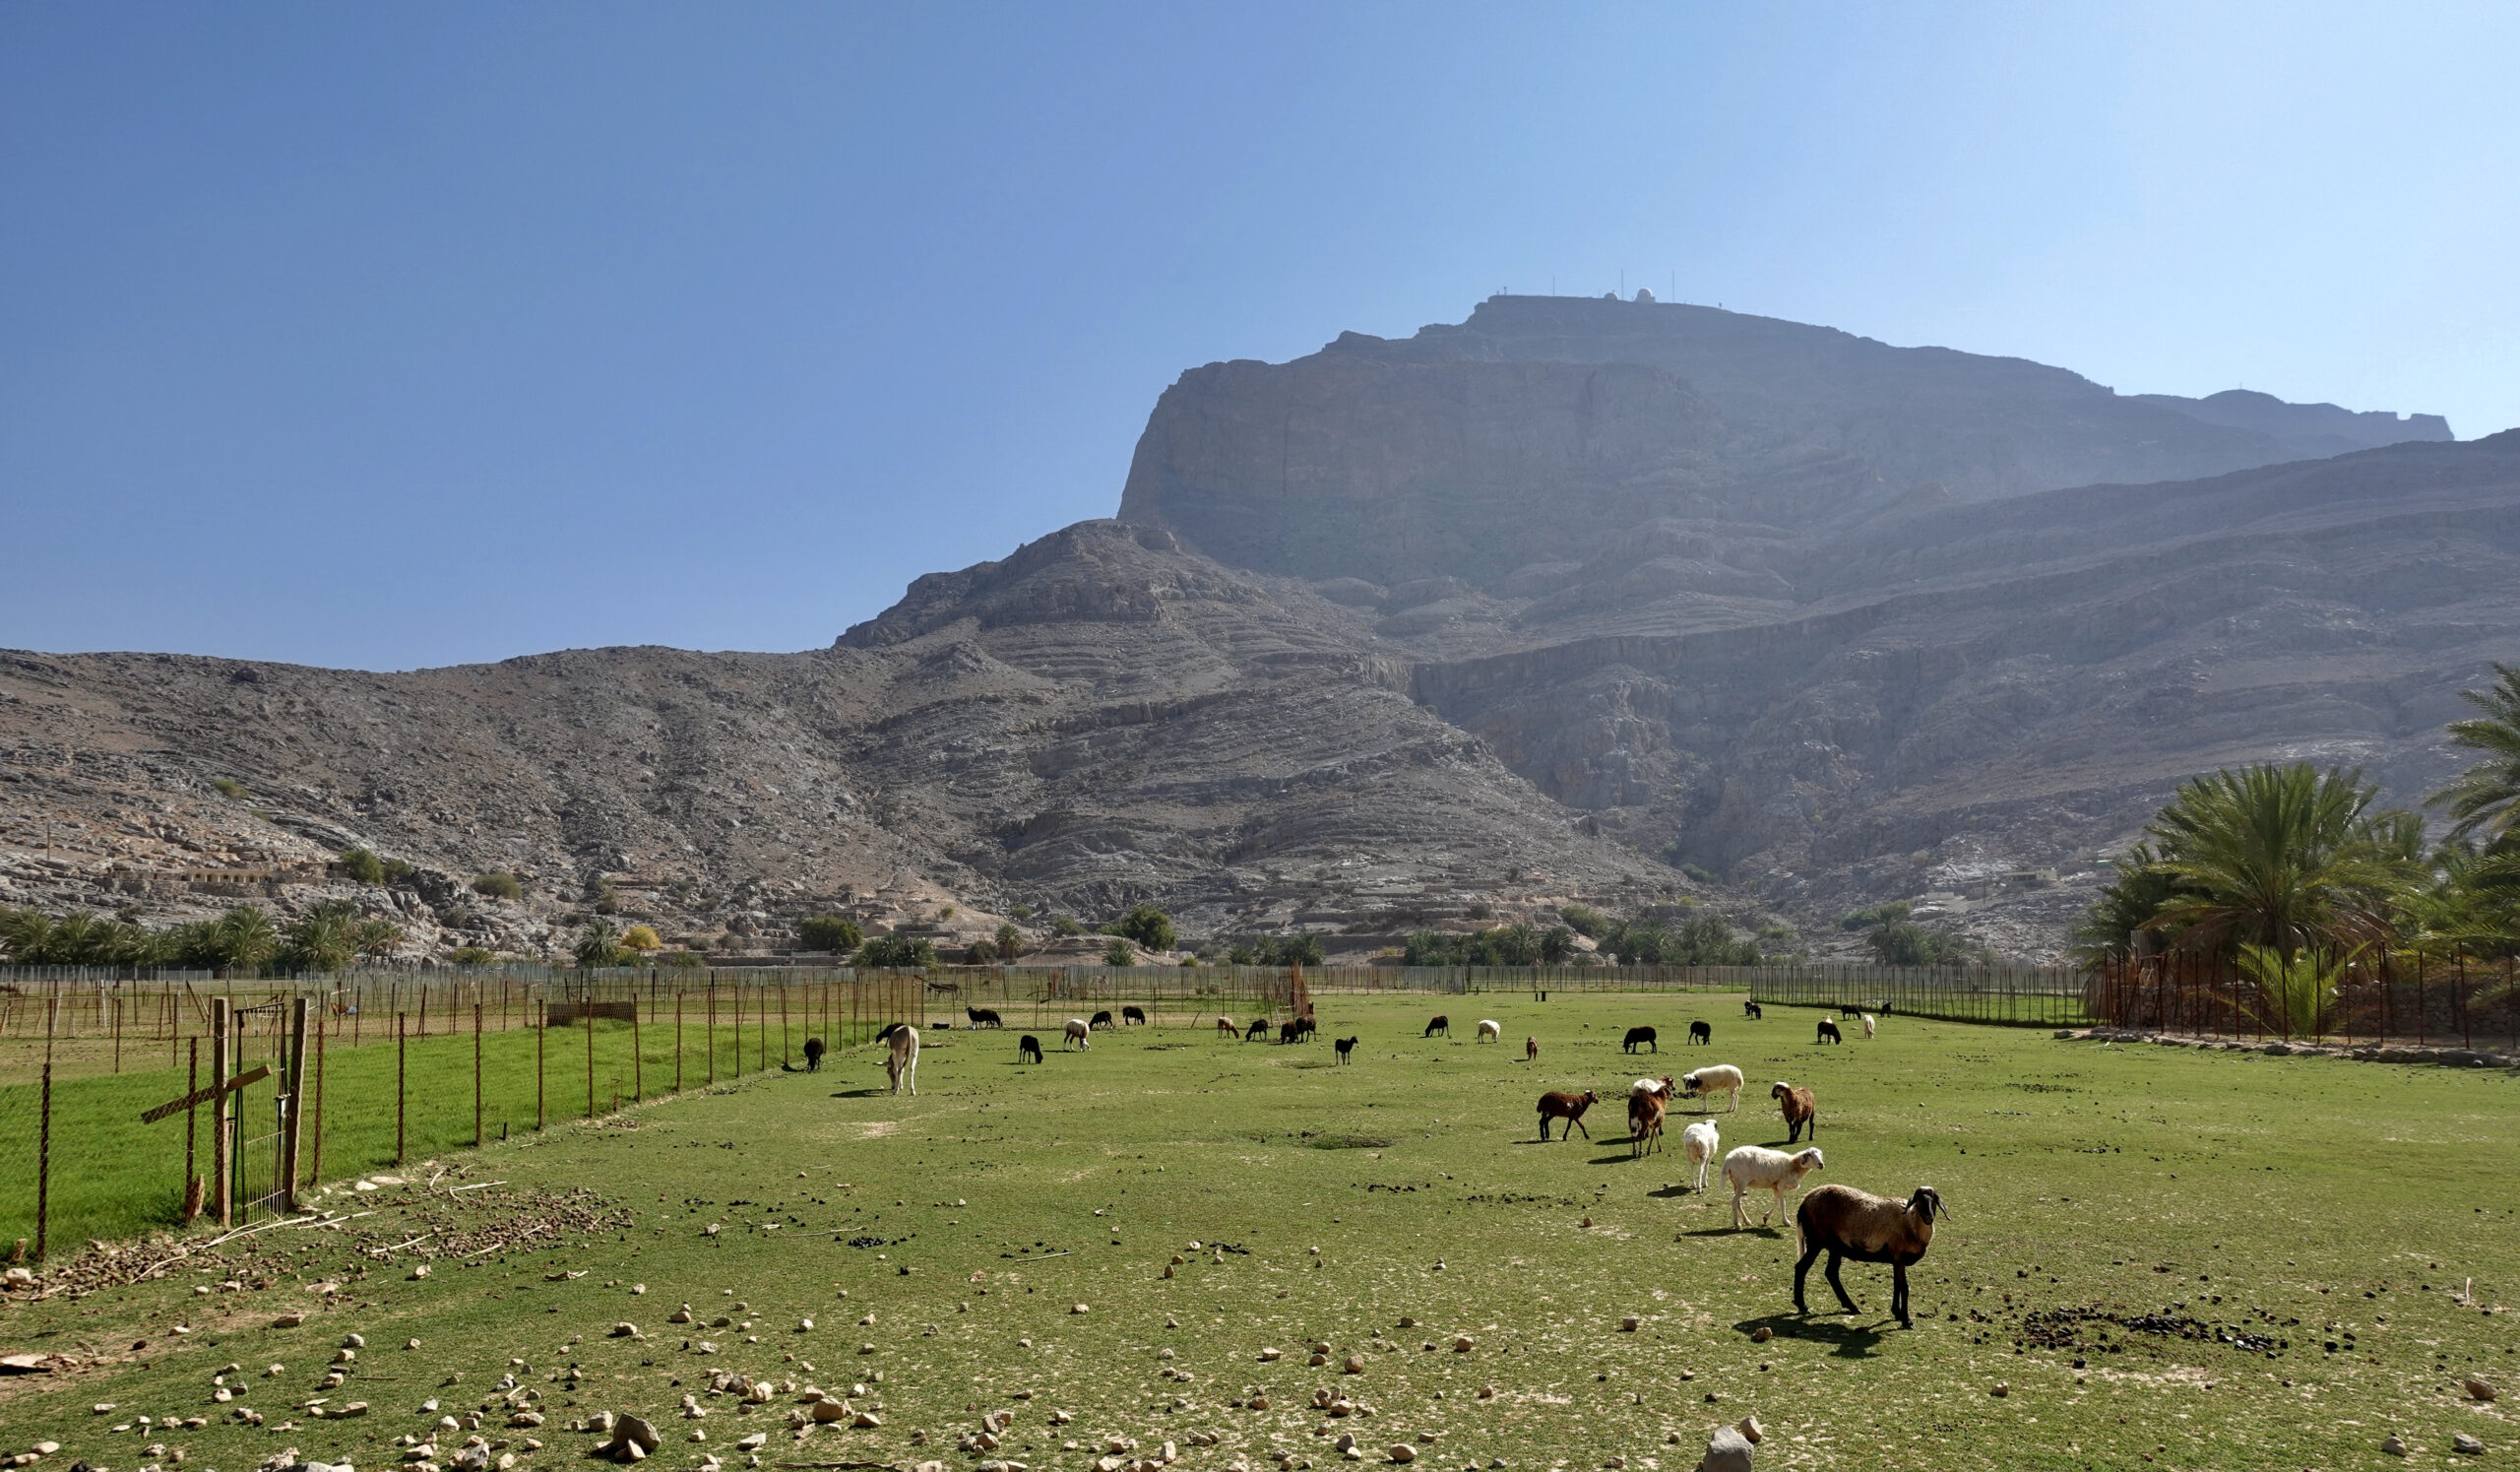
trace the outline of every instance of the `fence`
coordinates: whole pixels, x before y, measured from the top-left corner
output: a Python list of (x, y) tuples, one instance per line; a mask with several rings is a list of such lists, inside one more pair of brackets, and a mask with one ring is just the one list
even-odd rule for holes
[(2089, 975), (2090, 1011), (2101, 1023), (2125, 1028), (2236, 1039), (2507, 1048), (2520, 1052), (2520, 994), (2514, 994), (2515, 963), (2510, 959), (2379, 957), (2327, 967), (2305, 963), (2293, 978), (2245, 976), (2228, 957), (2176, 953), (2110, 963)]
[(2078, 971), (2028, 968), (1727, 967), (1525, 968), (1001, 967), (901, 972), (669, 968), (577, 972), (522, 967), (369, 971), (295, 980), (218, 980), (200, 974), (0, 973), (0, 1180), (34, 1183), (34, 1190), (0, 1192), (0, 1246), (25, 1237), (32, 1252), (62, 1241), (124, 1236), (207, 1213), (233, 1222), (287, 1209), (308, 1184), (376, 1170), (570, 1118), (597, 1119), (628, 1103), (797, 1063), (808, 1036), (839, 1050), (868, 1041), (888, 1021), (966, 1026), (967, 1008), (995, 1010), (1007, 1025), (1052, 1030), (1069, 1017), (1138, 1005), (1159, 1025), (1296, 1015), (1327, 994), (1742, 991), (1776, 1004), (1848, 1005), (1976, 1022), (2084, 1022), (2091, 989)]

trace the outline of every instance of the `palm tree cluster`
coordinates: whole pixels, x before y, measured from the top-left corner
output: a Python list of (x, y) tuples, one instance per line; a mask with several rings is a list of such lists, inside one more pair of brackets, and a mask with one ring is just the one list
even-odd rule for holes
[(237, 905), (216, 919), (153, 929), (129, 921), (75, 912), (57, 918), (32, 909), (0, 910), (0, 957), (12, 965), (196, 969), (237, 974), (271, 967), (293, 972), (339, 971), (360, 960), (389, 959), (405, 941), (404, 930), (390, 921), (365, 916), (349, 901), (328, 899), (283, 929), (259, 906)]
[(2451, 819), (2439, 842), (2429, 844), (2419, 812), (2374, 806), (2378, 790), (2359, 770), (2264, 763), (2191, 779), (2117, 862), (2117, 872), (2075, 932), (2080, 957), (2095, 964), (2167, 953), (2219, 957), (2255, 984), (2284, 1021), (2313, 1021), (2341, 983), (2361, 970), (2418, 958), (2520, 956), (2520, 669), (2496, 664), (2491, 688), (2462, 694), (2481, 714), (2448, 726), (2453, 744), (2481, 754), (2478, 762), (2426, 800)]

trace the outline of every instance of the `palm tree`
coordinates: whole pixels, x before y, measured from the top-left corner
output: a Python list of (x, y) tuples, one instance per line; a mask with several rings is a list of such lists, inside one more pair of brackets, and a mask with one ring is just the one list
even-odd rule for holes
[(2261, 764), (2190, 780), (2146, 830), (2158, 854), (2151, 865), (2175, 889), (2143, 928), (2175, 935), (2192, 948), (2219, 950), (2245, 942), (2263, 946), (2286, 962), (2305, 947), (2348, 954), (2389, 932), (2389, 901), (2421, 873), (2405, 851), (2408, 826), (2396, 813), (2368, 811), (2376, 790), (2356, 771), (2295, 765)]
[(351, 939), (361, 957), (371, 961), (388, 960), (407, 938), (403, 928), (389, 920), (375, 918), (359, 921), (352, 930)]
[(608, 920), (597, 919), (586, 924), (572, 953), (579, 966), (589, 969), (613, 966), (619, 963), (621, 947), (613, 927)]
[(357, 954), (352, 923), (339, 914), (321, 912), (311, 913), (286, 929), (282, 955), (285, 965), (303, 971), (334, 973), (346, 969)]
[(2483, 759), (2425, 800), (2427, 805), (2444, 805), (2453, 821), (2449, 836), (2455, 840), (2482, 834), (2488, 848), (2505, 845), (2520, 837), (2520, 670), (2496, 662), (2492, 667), (2496, 677), (2488, 690), (2462, 690), (2461, 696), (2485, 715), (2448, 724), (2453, 743), (2483, 753)]
[(218, 966), (223, 969), (254, 970), (268, 962), (279, 948), (280, 937), (268, 915), (257, 906), (241, 905), (230, 909), (212, 925)]

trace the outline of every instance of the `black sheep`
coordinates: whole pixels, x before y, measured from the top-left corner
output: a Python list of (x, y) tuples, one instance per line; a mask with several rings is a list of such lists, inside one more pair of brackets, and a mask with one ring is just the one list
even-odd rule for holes
[(1711, 1025), (1703, 1020), (1691, 1021), (1689, 1029), (1688, 1042), (1693, 1045), (1698, 1044), (1706, 1044), (1711, 1046)]
[(1650, 1026), (1639, 1026), (1628, 1029), (1623, 1040), (1622, 1052), (1633, 1053), (1634, 1049), (1641, 1044), (1649, 1047), (1652, 1052), (1659, 1053), (1658, 1035), (1656, 1029)]
[(1837, 1023), (1824, 1017), (1818, 1021), (1815, 1039), (1815, 1045), (1823, 1043), (1835, 1044), (1844, 1042)]
[(803, 1053), (809, 1072), (818, 1071), (820, 1060), (826, 1051), (824, 1043), (818, 1038), (808, 1038), (803, 1045)]
[(1027, 1060), (1036, 1063), (1043, 1061), (1042, 1050), (1038, 1037), (1028, 1034), (1022, 1036), (1019, 1041), (1019, 1064)]

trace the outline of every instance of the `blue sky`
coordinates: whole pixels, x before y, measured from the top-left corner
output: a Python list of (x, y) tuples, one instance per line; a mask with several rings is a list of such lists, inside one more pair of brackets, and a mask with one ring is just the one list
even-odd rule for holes
[(1392, 335), (1462, 316), (1488, 291), (1631, 288), (1920, 343), (2058, 362), (2126, 392), (2258, 388), (2290, 398), (2446, 414), (2463, 438), (2520, 423), (2518, 7), (2145, 5), (1413, 6), (15, 5), (0, 13), (0, 647), (170, 650), (391, 670), (595, 644), (806, 649), (887, 606), (918, 572), (962, 566), (1116, 504), (1132, 445), (1158, 393), (1186, 366), (1308, 352), (1346, 328)]

